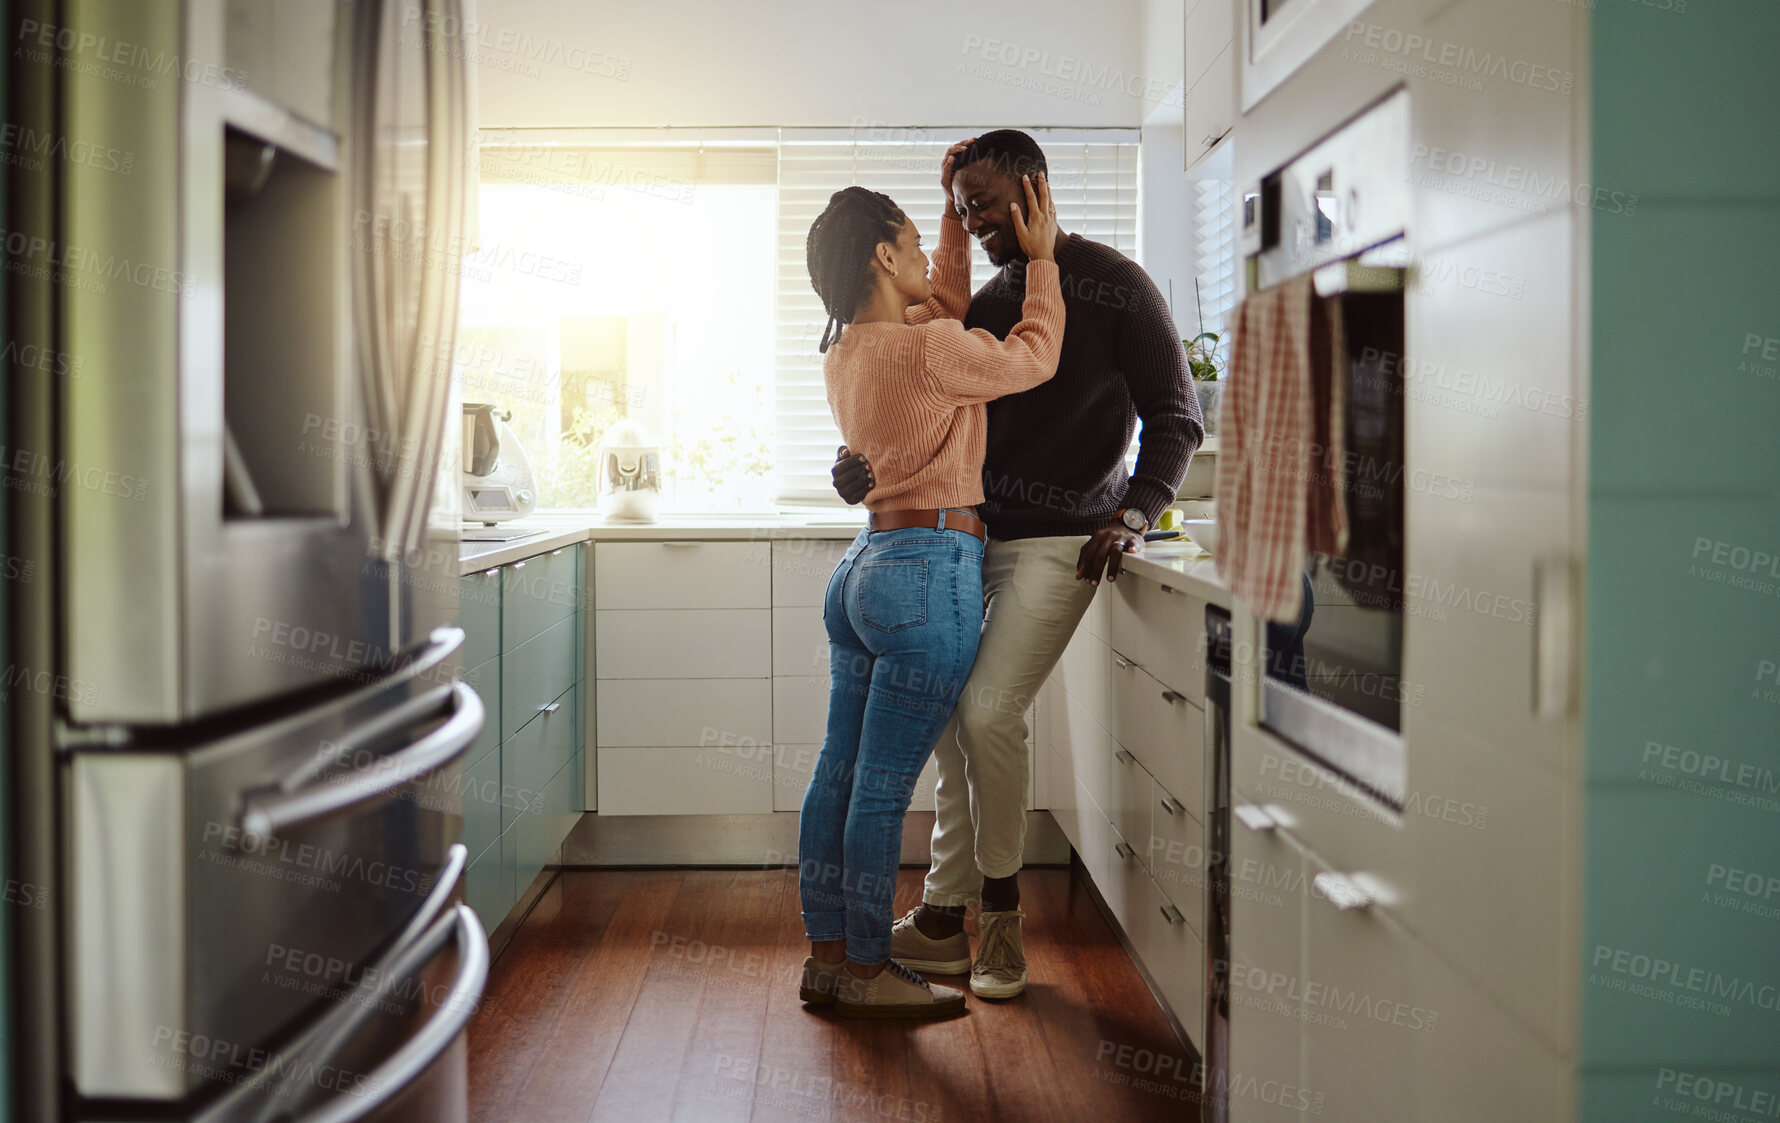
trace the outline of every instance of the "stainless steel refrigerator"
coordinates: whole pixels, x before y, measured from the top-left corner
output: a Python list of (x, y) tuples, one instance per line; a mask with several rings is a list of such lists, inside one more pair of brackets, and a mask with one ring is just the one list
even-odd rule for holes
[(459, 759), (484, 722), (477, 694), (457, 681), (455, 451), (450, 363), (472, 180), (471, 92), (460, 0), (66, 0), (30, 6), (29, 63), (49, 69), (59, 133), (88, 155), (50, 168), (48, 324), (58, 353), (78, 358), (79, 376), (55, 380), (45, 449), (53, 514), (55, 702), (46, 836), (56, 840), (55, 950), (28, 940), (56, 989), (53, 1042), (37, 1049), (38, 1064), (53, 1064), (57, 1115), (82, 1119), (455, 1119), (464, 1116), (464, 1030), (477, 1011), (489, 959), (481, 921), (463, 903)]

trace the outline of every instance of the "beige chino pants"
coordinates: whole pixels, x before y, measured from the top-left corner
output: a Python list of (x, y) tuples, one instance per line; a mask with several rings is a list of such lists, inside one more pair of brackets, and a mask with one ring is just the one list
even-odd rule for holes
[(1096, 587), (1074, 577), (1085, 535), (987, 541), (983, 569), (985, 618), (976, 660), (954, 713), (933, 752), (937, 761), (936, 820), (931, 842), (931, 867), (925, 883), (924, 901), (939, 907), (975, 902), (985, 877), (1004, 878), (1020, 870), (1026, 826), (1025, 803), (1030, 778), (1026, 712), (1063, 652), (1092, 600)]

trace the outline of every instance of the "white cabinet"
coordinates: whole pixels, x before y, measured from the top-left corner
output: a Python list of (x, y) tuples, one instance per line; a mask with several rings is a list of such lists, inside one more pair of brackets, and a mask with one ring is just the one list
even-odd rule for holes
[[(1258, 813), (1261, 807), (1245, 793), (1232, 791), (1231, 867), (1229, 1011), (1230, 1069), (1248, 1086), (1305, 1087), (1303, 1043), (1303, 914), (1306, 902), (1306, 877), (1303, 850)], [(1286, 1105), (1277, 1098), (1231, 1094), (1229, 1118), (1237, 1123), (1271, 1123), (1302, 1119), (1305, 1113), (1294, 1103)]]
[(771, 610), (596, 610), (597, 673), (601, 679), (628, 679), (769, 677), (771, 645)]
[(1184, 24), (1184, 68), (1186, 93), (1184, 110), (1185, 168), (1190, 172), (1217, 148), (1232, 131), (1238, 117), (1237, 100), (1238, 47), (1236, 38), (1237, 0), (1198, 0), (1188, 12)]
[(1134, 574), (1103, 586), (1039, 697), (1040, 737), (1050, 775), (1047, 788), (1050, 810), (1165, 1000), (1197, 1045), (1203, 1044), (1204, 918), (1207, 886), (1205, 836), (1204, 598), (1149, 577)]
[(639, 747), (598, 747), (599, 814), (608, 816), (694, 814), (763, 813), (773, 810), (772, 757), (769, 745), (740, 750), (695, 746)]
[(767, 542), (673, 540), (662, 542), (602, 542), (596, 544), (595, 576), (595, 605), (601, 609), (710, 609), (769, 608), (772, 577)]
[(772, 745), (772, 696), (768, 679), (684, 679), (600, 680), (596, 707), (597, 743), (603, 746), (697, 745), (722, 748)]
[(771, 555), (765, 542), (672, 541), (668, 542), (600, 542), (595, 547), (596, 742), (599, 809), (605, 815), (700, 814), (770, 812), (774, 806)]

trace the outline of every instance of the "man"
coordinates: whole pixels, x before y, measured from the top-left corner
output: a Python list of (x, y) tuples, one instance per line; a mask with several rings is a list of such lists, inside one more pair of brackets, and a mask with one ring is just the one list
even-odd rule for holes
[[(969, 969), (971, 990), (980, 997), (1003, 998), (1021, 994), (1026, 982), (1017, 878), (1022, 859), (1029, 771), (1025, 711), (1063, 652), (1101, 580), (1117, 580), (1123, 555), (1141, 550), (1144, 534), (1170, 505), (1204, 434), (1203, 423), (1179, 335), (1161, 294), (1142, 268), (1112, 248), (1059, 231), (1054, 245), (1067, 315), (1057, 375), (1041, 386), (989, 403), (982, 517), (990, 530), (983, 567), (985, 618), (978, 656), (953, 717), (935, 750), (939, 776), (930, 868), (921, 905), (896, 923), (890, 954), (915, 969), (956, 975)], [(999, 129), (972, 140), (954, 162), (949, 220), (961, 220), (1000, 270), (973, 298), (964, 323), (1004, 339), (1021, 317), (1026, 265), (1009, 210), (1023, 199), (1022, 176), (1047, 171), (1044, 154), (1029, 134)], [(849, 503), (861, 502), (875, 482), (868, 462), (842, 448), (834, 472), (836, 488)], [(973, 962), (963, 924), (966, 905), (980, 899), (980, 942)], [(1127, 476), (1123, 457), (1141, 419), (1141, 444), (1135, 472)]]

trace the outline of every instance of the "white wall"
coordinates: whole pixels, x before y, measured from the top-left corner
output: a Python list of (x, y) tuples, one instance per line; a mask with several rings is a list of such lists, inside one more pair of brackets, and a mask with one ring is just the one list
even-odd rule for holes
[[(908, 0), (894, 5), (825, 0), (775, 0), (751, 4), (725, 0), (479, 0), (474, 44), (482, 126), (852, 126), (860, 119), (878, 125), (1138, 126), (1159, 98), (1143, 44), (1146, 0)], [(1177, 32), (1157, 54), (1178, 81), (1181, 42)]]
[(1156, 77), (1143, 104), (1140, 199), (1140, 252), (1146, 268), (1166, 298), (1172, 284), (1172, 310), (1182, 339), (1193, 333), (1187, 329), (1195, 323), (1190, 194), (1184, 175), (1184, 75), (1183, 32), (1187, 0), (1144, 0), (1142, 44), (1146, 74)]

